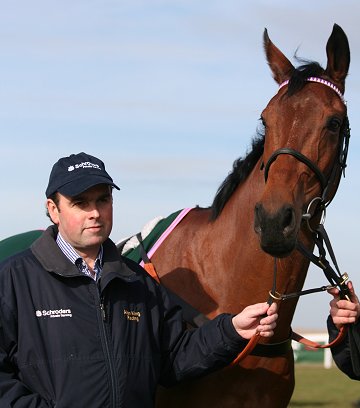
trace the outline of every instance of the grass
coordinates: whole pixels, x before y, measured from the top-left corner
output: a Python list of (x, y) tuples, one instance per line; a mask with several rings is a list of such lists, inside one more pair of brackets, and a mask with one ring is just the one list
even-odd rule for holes
[(360, 383), (349, 378), (335, 367), (326, 369), (319, 365), (306, 365), (296, 364), (295, 369), (295, 374), (296, 382), (295, 389), (288, 408), (351, 408), (354, 401), (360, 400)]

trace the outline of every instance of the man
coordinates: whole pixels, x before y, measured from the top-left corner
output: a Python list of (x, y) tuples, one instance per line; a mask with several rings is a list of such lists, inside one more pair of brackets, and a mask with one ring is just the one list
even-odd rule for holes
[(28, 249), (0, 263), (0, 407), (105, 408), (109, 407), (142, 408), (153, 407), (157, 383), (168, 386), (184, 379), (202, 375), (225, 366), (240, 352), (255, 332), (264, 337), (272, 337), (277, 317), (276, 306), (263, 303), (249, 306), (236, 316), (222, 314), (202, 328), (188, 331), (184, 329), (180, 307), (171, 303), (165, 289), (159, 285), (137, 264), (118, 255), (116, 246), (109, 238), (112, 227), (113, 208), (112, 188), (119, 189), (107, 172), (102, 161), (83, 152), (60, 159), (52, 168), (46, 193), (46, 205), (48, 214), (53, 223)]

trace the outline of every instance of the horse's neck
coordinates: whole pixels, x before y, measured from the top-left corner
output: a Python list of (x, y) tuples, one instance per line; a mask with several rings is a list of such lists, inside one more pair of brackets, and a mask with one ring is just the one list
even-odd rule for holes
[[(262, 173), (256, 168), (245, 182), (237, 188), (219, 216), (214, 222), (209, 221), (209, 210), (197, 209), (191, 211), (157, 251), (152, 259), (163, 284), (211, 318), (222, 312), (237, 313), (247, 305), (267, 301), (273, 285), (274, 259), (261, 250), (258, 238), (254, 230), (254, 208), (261, 195), (264, 184)], [(287, 293), (301, 290), (309, 263), (295, 250), (291, 256), (279, 260), (276, 283), (279, 293)], [(280, 310), (277, 337), (282, 340), (287, 336), (296, 305), (296, 301), (290, 301), (285, 305), (280, 305)]]

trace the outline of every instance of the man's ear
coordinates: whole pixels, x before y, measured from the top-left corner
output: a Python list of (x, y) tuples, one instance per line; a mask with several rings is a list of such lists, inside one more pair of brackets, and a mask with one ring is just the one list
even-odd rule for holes
[(54, 224), (58, 225), (59, 221), (59, 210), (55, 202), (51, 199), (47, 199), (46, 202), (46, 206), (51, 220)]

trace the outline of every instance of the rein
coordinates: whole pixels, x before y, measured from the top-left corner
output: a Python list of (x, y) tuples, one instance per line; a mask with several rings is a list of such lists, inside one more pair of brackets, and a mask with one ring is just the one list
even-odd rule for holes
[[(269, 293), (269, 298), (268, 302), (270, 305), (272, 301), (283, 301), (293, 298), (297, 298), (304, 295), (325, 291), (338, 286), (340, 293), (340, 298), (350, 300), (350, 294), (347, 286), (347, 282), (349, 278), (347, 273), (341, 274), (327, 234), (324, 227), (320, 224), (317, 230), (317, 235), (315, 238), (315, 244), (318, 248), (319, 252), (319, 256), (316, 256), (310, 251), (299, 241), (296, 249), (317, 266), (322, 269), (330, 284), (326, 286), (285, 294), (281, 294), (276, 291), (277, 262), (277, 258), (274, 258), (274, 277), (272, 290)], [(296, 341), (305, 345), (316, 349), (333, 347), (342, 342), (348, 330), (348, 326), (346, 325), (341, 327), (337, 336), (333, 341), (327, 344), (320, 344), (307, 339), (295, 332), (291, 332), (291, 338)], [(336, 270), (334, 270), (326, 258), (326, 252), (323, 243), (324, 241)]]
[[(297, 250), (310, 260), (314, 264), (323, 270), (325, 276), (330, 284), (316, 288), (304, 290), (287, 294), (281, 294), (276, 291), (277, 262), (277, 258), (274, 258), (274, 276), (272, 289), (269, 293), (270, 298), (277, 301), (281, 301), (299, 297), (301, 296), (319, 292), (326, 291), (333, 288), (338, 287), (340, 291), (340, 296), (342, 299), (346, 299), (350, 301), (350, 294), (347, 285), (349, 278), (347, 273), (341, 274), (327, 234), (322, 224), (317, 229), (317, 235), (314, 239), (319, 251), (319, 256), (317, 256), (310, 251), (300, 242), (297, 243)], [(326, 253), (324, 243), (325, 243), (335, 268), (335, 271), (326, 258)]]

